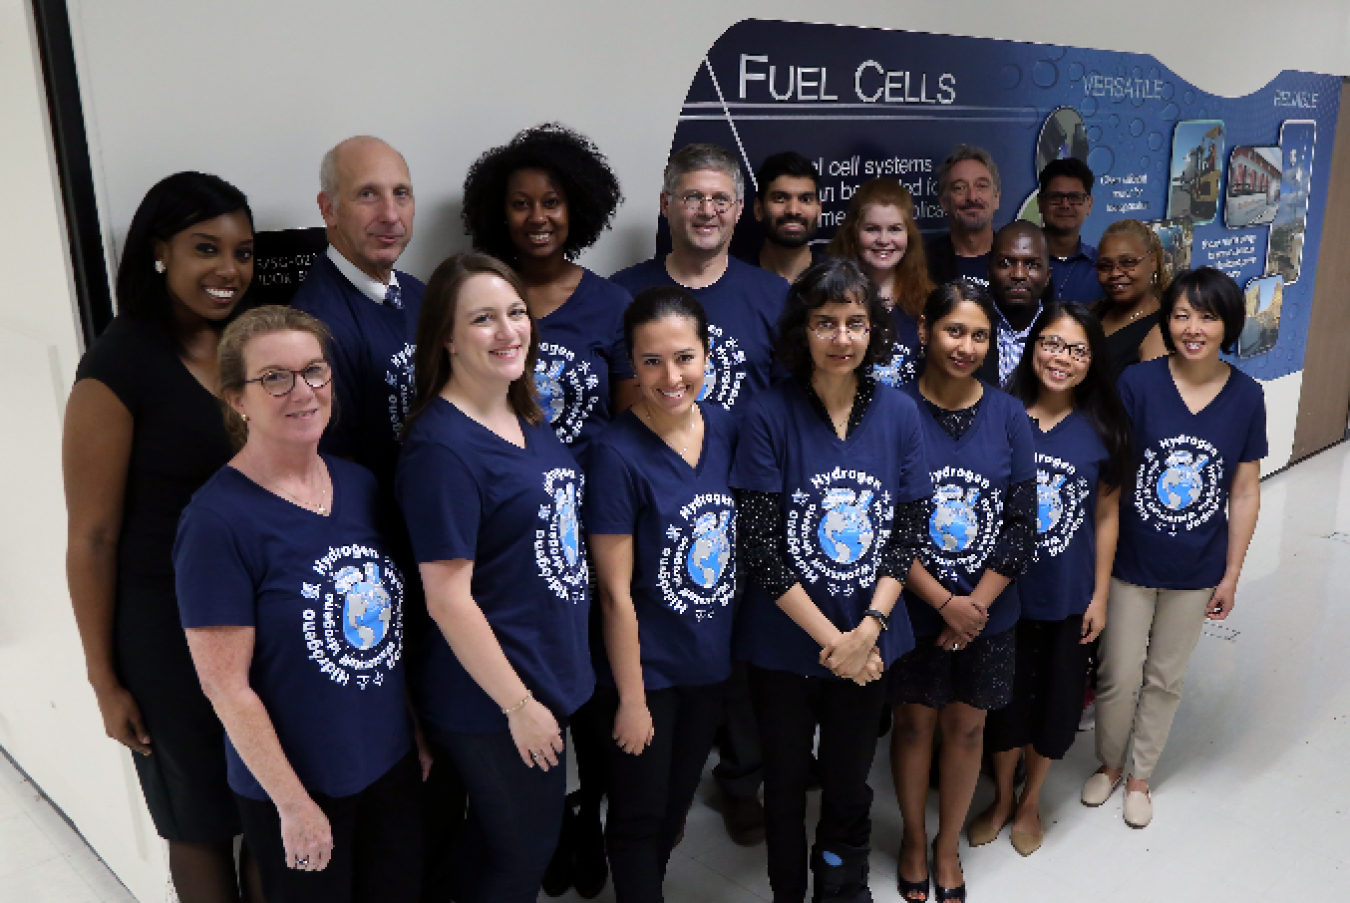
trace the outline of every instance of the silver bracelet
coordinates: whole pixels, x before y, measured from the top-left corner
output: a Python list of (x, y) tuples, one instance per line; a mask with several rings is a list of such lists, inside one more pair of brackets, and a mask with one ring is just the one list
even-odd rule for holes
[(527, 690), (526, 695), (515, 705), (509, 708), (502, 709), (502, 713), (507, 716), (521, 710), (527, 703), (533, 699), (532, 691)]

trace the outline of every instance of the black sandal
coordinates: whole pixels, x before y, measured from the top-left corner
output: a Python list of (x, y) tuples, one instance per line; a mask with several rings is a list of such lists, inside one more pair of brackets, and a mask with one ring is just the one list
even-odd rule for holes
[[(925, 903), (929, 899), (931, 874), (926, 874), (922, 881), (912, 882), (904, 879), (900, 872), (899, 862), (897, 861), (897, 884), (900, 895), (908, 903)], [(897, 851), (897, 860), (901, 858), (901, 851)], [(910, 896), (913, 894), (920, 894), (923, 896)]]
[(936, 876), (936, 862), (937, 858), (936, 849), (936, 838), (933, 843), (933, 883), (935, 891), (935, 898), (938, 903), (944, 903), (944, 901), (956, 901), (962, 903), (966, 900), (967, 894), (966, 886), (964, 882), (958, 887), (944, 887), (938, 883)]

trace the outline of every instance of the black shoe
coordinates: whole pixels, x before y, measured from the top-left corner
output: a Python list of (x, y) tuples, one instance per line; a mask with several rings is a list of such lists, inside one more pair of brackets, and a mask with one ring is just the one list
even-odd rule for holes
[(576, 816), (570, 803), (565, 803), (562, 825), (557, 846), (552, 859), (542, 879), (541, 888), (548, 897), (560, 897), (572, 887), (575, 850)]
[(757, 796), (730, 796), (723, 793), (721, 811), (727, 833), (734, 843), (741, 846), (756, 846), (765, 840), (764, 812), (763, 807)]
[(575, 835), (575, 856), (572, 875), (573, 884), (579, 896), (585, 899), (592, 899), (600, 894), (607, 882), (608, 872), (604, 834), (598, 810), (593, 813), (584, 810), (578, 813)]
[[(903, 843), (901, 849), (897, 851), (897, 887), (902, 898), (909, 903), (926, 903), (929, 897), (930, 891), (931, 874), (926, 874), (922, 881), (916, 882), (906, 880), (900, 873), (900, 861), (903, 848)], [(912, 896), (920, 893), (923, 896)]]
[(867, 846), (856, 847), (839, 843), (828, 843), (823, 845), (817, 844), (812, 851), (810, 862), (814, 877), (812, 903), (874, 903), (867, 883), (869, 871), (868, 855), (870, 850)]
[(936, 850), (936, 839), (933, 844), (933, 857), (932, 876), (935, 893), (935, 900), (939, 903), (946, 901), (957, 901), (957, 903), (964, 903), (967, 897), (966, 885), (964, 881), (959, 887), (944, 887), (938, 881), (936, 875), (937, 870), (936, 861), (937, 857)]

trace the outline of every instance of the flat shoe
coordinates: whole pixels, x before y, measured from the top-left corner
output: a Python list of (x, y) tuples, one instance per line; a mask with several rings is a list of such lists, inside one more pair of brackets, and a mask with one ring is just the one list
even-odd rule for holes
[(994, 808), (991, 804), (989, 808), (972, 820), (967, 829), (968, 840), (971, 847), (977, 847), (988, 844), (996, 840), (1007, 821), (994, 825), (993, 820)]
[(1144, 828), (1150, 824), (1153, 814), (1151, 795), (1146, 791), (1127, 791), (1124, 798), (1123, 811), (1125, 823), (1134, 828)]
[(1025, 832), (1019, 831), (1015, 828), (1011, 830), (1010, 835), (1011, 843), (1020, 855), (1024, 857), (1029, 856), (1041, 847), (1044, 837), (1043, 827), (1035, 832)]
[(1113, 782), (1105, 772), (1099, 771), (1090, 776), (1084, 784), (1081, 795), (1081, 801), (1085, 806), (1098, 807), (1105, 803), (1124, 779), (1124, 771)]

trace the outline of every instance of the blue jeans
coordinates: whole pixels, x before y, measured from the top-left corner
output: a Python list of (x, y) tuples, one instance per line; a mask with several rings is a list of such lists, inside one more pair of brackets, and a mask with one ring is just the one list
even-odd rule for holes
[(456, 846), (456, 873), (459, 886), (455, 899), (460, 903), (535, 903), (543, 877), (552, 856), (560, 833), (566, 790), (566, 750), (558, 756), (559, 765), (546, 771), (524, 765), (509, 732), (480, 734), (434, 731), (433, 738), (437, 755), (447, 755), (453, 762), (467, 790), (469, 809), (464, 827)]

